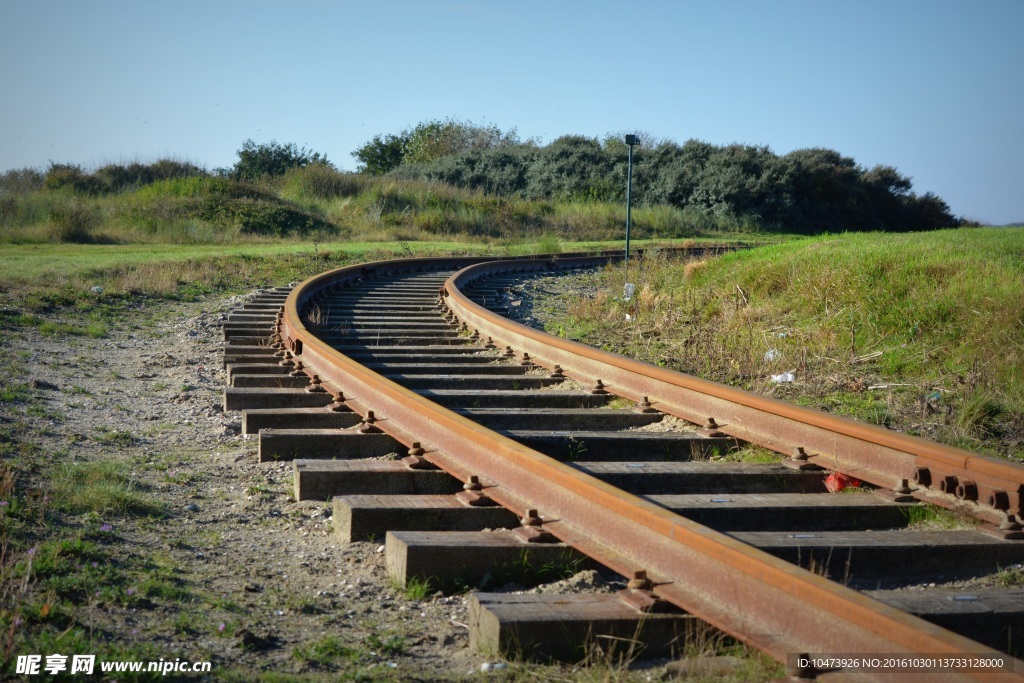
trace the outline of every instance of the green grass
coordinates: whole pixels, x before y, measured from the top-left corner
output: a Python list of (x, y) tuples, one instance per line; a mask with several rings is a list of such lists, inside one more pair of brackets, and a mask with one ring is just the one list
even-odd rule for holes
[[(603, 272), (598, 297), (572, 304), (553, 328), (580, 331), (581, 341), (684, 372), (768, 394), (856, 419), (921, 435), (963, 447), (1024, 459), (1024, 319), (1020, 303), (1024, 282), (1024, 229), (962, 229), (908, 234), (859, 233), (793, 240), (681, 265), (662, 258), (632, 260), (628, 267), (610, 267)], [(771, 376), (795, 370), (797, 382), (778, 385)], [(626, 281), (636, 284), (636, 295), (627, 303), (620, 298)]]
[(1018, 566), (1001, 569), (995, 576), (995, 580), (997, 585), (1004, 588), (1011, 588), (1024, 587), (1024, 567), (1017, 565)]
[(923, 529), (936, 529), (945, 530), (974, 528), (979, 522), (967, 513), (961, 513), (957, 511), (928, 504), (920, 504), (901, 508), (906, 517), (909, 527)]
[(395, 586), (397, 590), (401, 591), (408, 600), (421, 601), (427, 598), (432, 592), (433, 588), (430, 580), (417, 577), (413, 577), (407, 580), (405, 586)]
[(150, 501), (139, 489), (139, 485), (124, 473), (124, 467), (114, 460), (100, 460), (91, 462), (63, 462), (55, 468), (51, 481), (52, 492), (51, 497), (53, 505), (73, 513), (90, 512), (99, 515), (158, 515), (162, 513), (162, 509)]
[(360, 650), (343, 644), (338, 638), (328, 635), (305, 646), (296, 647), (293, 651), (293, 657), (298, 660), (322, 667), (335, 668), (344, 663), (358, 662), (363, 656)]

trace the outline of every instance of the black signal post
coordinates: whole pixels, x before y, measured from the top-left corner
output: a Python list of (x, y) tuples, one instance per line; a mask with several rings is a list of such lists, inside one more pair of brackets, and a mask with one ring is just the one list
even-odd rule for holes
[(624, 261), (628, 263), (631, 222), (631, 184), (633, 157), (633, 146), (640, 144), (637, 135), (630, 134), (625, 136), (625, 143), (628, 147), (627, 185), (626, 204), (626, 230), (625, 257)]

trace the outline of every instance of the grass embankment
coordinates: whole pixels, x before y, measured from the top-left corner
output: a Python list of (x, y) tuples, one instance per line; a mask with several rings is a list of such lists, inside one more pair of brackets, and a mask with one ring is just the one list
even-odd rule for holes
[[(911, 234), (846, 234), (782, 243), (688, 264), (671, 263), (662, 258), (634, 260), (627, 272), (619, 266), (603, 272), (601, 294), (572, 306), (556, 332), (650, 362), (947, 443), (1024, 460), (1024, 284), (1024, 229), (970, 229)], [(637, 284), (637, 295), (627, 303), (620, 298), (626, 280)], [(779, 383), (771, 376), (793, 371), (795, 382)]]
[[(545, 237), (572, 241), (613, 239), (621, 235), (625, 212), (621, 202), (542, 200), (498, 196), (436, 182), (380, 178), (341, 172), (322, 165), (312, 165), (254, 182), (204, 175), (191, 175), (123, 185), (100, 183), (102, 169), (90, 175), (76, 169), (74, 173), (10, 173), (0, 178), (0, 244), (63, 242), (113, 244), (161, 243), (184, 244), (235, 244), (296, 237), (313, 241), (432, 241), (458, 239), (499, 245)], [(750, 218), (716, 215), (667, 206), (635, 207), (633, 214), (634, 237), (669, 239), (759, 232), (762, 226)]]

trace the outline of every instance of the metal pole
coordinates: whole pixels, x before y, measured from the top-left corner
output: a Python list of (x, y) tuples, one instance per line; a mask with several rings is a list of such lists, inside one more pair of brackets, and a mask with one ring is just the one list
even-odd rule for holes
[(626, 203), (627, 201), (626, 228), (625, 257), (624, 262), (628, 264), (630, 236), (631, 222), (631, 181), (633, 157), (633, 144), (629, 142), (628, 147), (627, 188)]

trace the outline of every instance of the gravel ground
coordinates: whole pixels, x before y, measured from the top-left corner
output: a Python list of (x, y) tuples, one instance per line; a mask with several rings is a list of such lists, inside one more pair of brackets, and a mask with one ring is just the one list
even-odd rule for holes
[[(443, 677), (477, 671), (484, 658), (468, 650), (466, 596), (411, 600), (387, 581), (380, 543), (339, 544), (330, 530), (330, 509), (324, 503), (292, 500), (292, 463), (258, 463), (256, 438), (240, 435), (240, 413), (224, 412), (221, 323), (240, 298), (196, 305), (160, 305), (141, 314), (148, 324), (112, 331), (106, 339), (51, 337), (29, 330), (15, 339), (16, 350), (27, 350), (27, 380), (55, 419), (34, 419), (35, 443), (45, 451), (64, 453), (73, 462), (110, 458), (122, 464), (140, 488), (167, 507), (168, 517), (158, 521), (128, 517), (106, 520), (112, 527), (111, 563), (123, 556), (153, 555), (172, 568), (178, 583), (207, 603), (202, 609), (153, 599), (137, 610), (92, 602), (79, 608), (75, 619), (90, 630), (103, 630), (112, 641), (153, 643), (161, 651), (193, 660), (212, 659), (217, 667), (288, 672), (310, 671), (311, 665), (296, 658), (293, 650), (331, 635), (366, 652), (362, 668), (386, 667)], [(389, 654), (374, 651), (372, 645), (398, 636), (402, 653), (392, 640)], [(182, 618), (193, 622), (182, 628)]]

